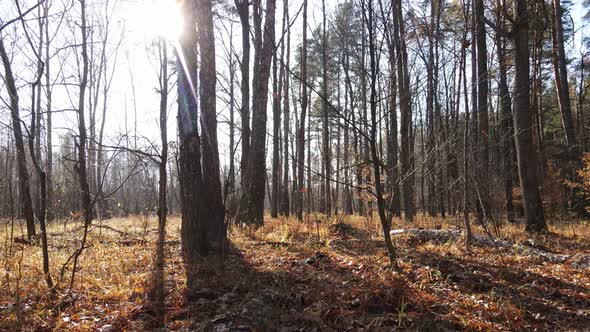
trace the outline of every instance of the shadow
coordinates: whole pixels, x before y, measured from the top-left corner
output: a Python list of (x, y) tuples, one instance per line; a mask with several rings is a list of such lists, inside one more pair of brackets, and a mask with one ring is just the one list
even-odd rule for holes
[[(186, 297), (185, 310), (171, 314), (166, 318), (167, 322), (188, 318), (191, 323), (189, 330), (262, 331), (272, 331), (287, 327), (294, 330), (347, 330), (352, 329), (389, 330), (397, 328), (434, 330), (441, 327), (452, 329), (460, 327), (459, 323), (441, 319), (428, 308), (429, 304), (422, 302), (405, 280), (395, 273), (381, 271), (379, 275), (387, 277), (383, 278), (377, 277), (379, 267), (358, 265), (340, 261), (326, 253), (296, 244), (289, 245), (258, 242), (256, 251), (231, 244), (223, 273), (216, 276), (199, 280), (198, 291)], [(255, 254), (261, 252), (269, 253), (263, 257)]]
[[(239, 238), (230, 244), (223, 271), (214, 274), (208, 273), (197, 279), (191, 293), (185, 292), (181, 303), (168, 304), (162, 320), (165, 326), (175, 329), (214, 331), (260, 331), (293, 330), (314, 331), (368, 330), (372, 331), (409, 330), (439, 331), (469, 329), (550, 330), (557, 326), (561, 329), (574, 330), (590, 326), (590, 318), (587, 314), (590, 302), (588, 289), (551, 275), (543, 274), (542, 270), (506, 264), (472, 254), (440, 253), (442, 247), (422, 252), (422, 243), (411, 238), (398, 242), (398, 252), (405, 272), (395, 273), (385, 269), (384, 242), (354, 228), (333, 232), (325, 243), (259, 241), (251, 238)], [(181, 275), (185, 270), (178, 259), (168, 263)], [(146, 307), (141, 314), (150, 318), (155, 313)], [(166, 257), (179, 254), (167, 247)], [(150, 328), (155, 325), (143, 325)]]
[[(428, 267), (440, 274), (437, 278), (449, 287), (468, 297), (473, 296), (489, 304), (493, 302), (498, 309), (508, 305), (522, 312), (521, 328), (536, 328), (545, 329), (557, 326), (561, 329), (574, 330), (590, 326), (590, 317), (586, 312), (590, 306), (590, 289), (562, 280), (550, 275), (532, 272), (521, 267), (515, 266), (506, 266), (500, 262), (484, 262), (468, 255), (464, 257), (459, 257), (449, 253), (443, 255), (433, 252), (423, 253), (416, 251), (409, 251), (403, 259), (410, 262), (417, 272), (420, 268)], [(500, 324), (506, 324), (508, 318), (501, 315), (495, 315), (491, 307), (483, 312), (486, 320)], [(418, 272), (408, 275), (412, 280), (419, 281), (420, 277)]]

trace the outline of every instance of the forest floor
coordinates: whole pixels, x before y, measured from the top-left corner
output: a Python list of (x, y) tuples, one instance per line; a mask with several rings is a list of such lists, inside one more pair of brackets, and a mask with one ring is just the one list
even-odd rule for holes
[[(353, 217), (338, 222), (317, 217), (302, 223), (289, 219), (267, 219), (265, 226), (257, 231), (230, 230), (230, 248), (222, 275), (199, 280), (200, 290), (188, 300), (186, 295), (185, 276), (180, 253), (180, 218), (171, 217), (167, 228), (166, 311), (163, 321), (167, 330), (248, 331), (443, 330), (582, 330), (590, 328), (590, 268), (582, 262), (571, 260), (560, 263), (552, 263), (504, 249), (474, 246), (467, 252), (462, 241), (426, 241), (410, 234), (394, 235), (401, 272), (390, 271), (377, 219)], [(157, 228), (155, 216), (99, 221), (92, 227), (87, 248), (83, 252), (73, 289), (69, 290), (70, 269), (66, 268), (60, 282), (61, 266), (77, 248), (81, 232), (81, 223), (52, 223), (48, 231), (52, 278), (59, 284), (54, 294), (49, 293), (42, 275), (41, 246), (16, 243), (10, 244), (10, 224), (0, 228), (0, 330), (139, 331), (152, 329), (155, 320), (146, 295), (152, 283), (151, 271)], [(559, 227), (551, 225), (551, 233), (534, 238), (535, 245), (547, 251), (579, 256), (590, 254), (590, 222), (577, 222)], [(419, 217), (411, 226), (397, 219), (393, 228), (434, 228), (455, 229), (461, 222), (454, 217), (436, 220)], [(501, 237), (520, 243), (530, 239), (519, 226), (504, 225), (500, 230)], [(22, 226), (14, 225), (14, 237), (22, 237)]]

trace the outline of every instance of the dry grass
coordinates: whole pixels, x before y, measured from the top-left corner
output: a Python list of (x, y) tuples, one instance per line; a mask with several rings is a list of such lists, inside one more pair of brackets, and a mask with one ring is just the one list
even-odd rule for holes
[[(222, 325), (267, 330), (289, 327), (296, 329), (340, 330), (348, 327), (380, 330), (443, 327), (451, 329), (544, 329), (555, 326), (565, 329), (582, 329), (590, 323), (590, 277), (586, 271), (573, 268), (570, 264), (541, 263), (528, 257), (511, 255), (488, 248), (476, 248), (466, 253), (461, 242), (425, 243), (409, 236), (396, 237), (402, 273), (389, 271), (378, 220), (356, 216), (330, 219), (314, 214), (301, 224), (290, 218), (267, 219), (265, 226), (256, 230), (231, 229), (230, 236), (232, 245), (222, 277), (202, 279), (203, 293), (188, 302), (185, 293), (185, 277), (180, 254), (179, 217), (170, 217), (167, 241), (167, 313), (164, 319), (168, 329), (207, 329)], [(0, 330), (78, 330), (149, 330), (150, 320), (146, 294), (151, 284), (151, 270), (156, 234), (156, 218), (136, 218), (107, 220), (91, 229), (88, 247), (82, 255), (74, 288), (70, 293), (67, 287), (71, 271), (67, 270), (54, 295), (50, 294), (41, 275), (41, 247), (14, 243), (9, 256), (10, 225), (0, 228), (0, 261), (3, 271), (0, 282)], [(550, 250), (563, 253), (590, 253), (590, 224), (586, 222), (562, 223), (551, 226), (552, 233), (536, 239)], [(52, 223), (48, 231), (52, 276), (57, 282), (62, 265), (77, 247), (82, 231), (80, 223)], [(463, 222), (454, 216), (443, 220), (418, 216), (413, 226), (396, 219), (393, 227), (456, 228)], [(528, 238), (520, 226), (503, 225), (500, 230), (502, 236), (521, 242)], [(15, 225), (14, 237), (22, 237), (22, 227)]]

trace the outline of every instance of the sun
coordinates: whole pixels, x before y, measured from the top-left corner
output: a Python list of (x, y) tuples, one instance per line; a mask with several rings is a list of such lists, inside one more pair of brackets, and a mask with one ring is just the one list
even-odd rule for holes
[(176, 0), (139, 0), (129, 12), (126, 19), (129, 25), (129, 29), (134, 33), (147, 39), (163, 38), (173, 42), (178, 40), (181, 34), (183, 25), (183, 16)]

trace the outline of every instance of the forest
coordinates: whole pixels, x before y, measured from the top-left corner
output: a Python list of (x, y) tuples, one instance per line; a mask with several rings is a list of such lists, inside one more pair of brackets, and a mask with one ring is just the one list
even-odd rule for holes
[(590, 63), (590, 0), (1, 0), (0, 17), (0, 331), (445, 331), (468, 330), (505, 331), (581, 331), (590, 329), (590, 135)]

